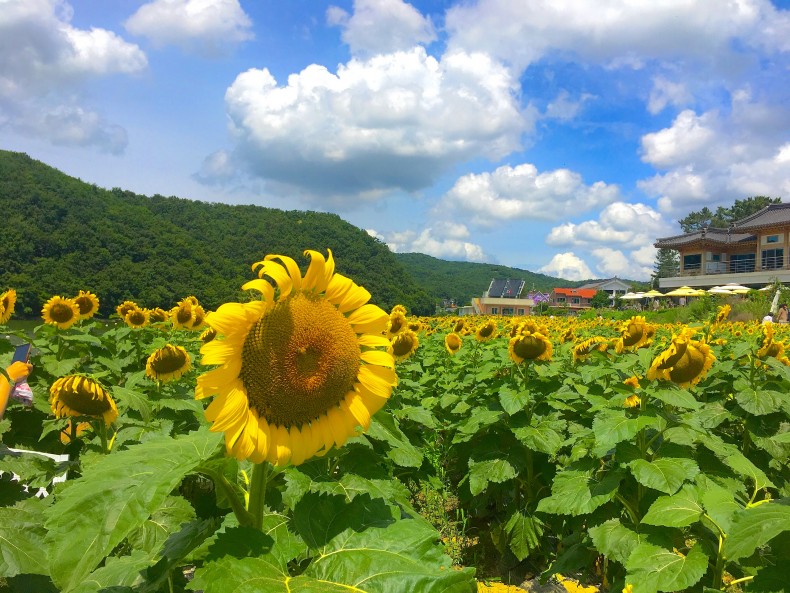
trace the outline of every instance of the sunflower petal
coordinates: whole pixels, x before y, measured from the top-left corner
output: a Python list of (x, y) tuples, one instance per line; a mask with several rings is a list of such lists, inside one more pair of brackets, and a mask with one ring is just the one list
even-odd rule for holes
[(293, 287), (293, 282), (287, 270), (281, 265), (273, 261), (265, 261), (262, 267), (259, 271), (259, 275), (263, 274), (273, 279), (280, 291), (279, 299), (284, 299), (290, 294)]
[(291, 464), (295, 466), (302, 464), (305, 459), (307, 446), (306, 439), (307, 435), (305, 430), (309, 430), (309, 425), (305, 425), (301, 431), (298, 427), (294, 425), (289, 428), (290, 443), (292, 448), (291, 453)]
[(358, 334), (370, 333), (375, 334), (381, 334), (386, 330), (389, 317), (382, 309), (375, 305), (367, 304), (355, 310), (349, 315), (348, 320), (355, 332)]
[(338, 304), (338, 310), (342, 313), (346, 313), (362, 307), (364, 305), (370, 300), (371, 296), (370, 292), (363, 287), (357, 285), (352, 282), (352, 285), (343, 297), (342, 301)]
[(336, 406), (332, 406), (327, 412), (327, 416), (329, 420), (329, 426), (332, 433), (333, 439), (336, 447), (340, 447), (345, 443), (349, 436), (349, 430), (340, 408)]
[(292, 290), (297, 291), (301, 290), (302, 279), (300, 270), (295, 260), (287, 256), (274, 254), (265, 256), (265, 260), (275, 260), (280, 262), (286, 269), (292, 281)]
[(241, 288), (244, 290), (250, 290), (252, 289), (257, 290), (262, 293), (266, 301), (274, 301), (274, 289), (269, 281), (265, 279), (259, 278), (246, 282)]
[(340, 274), (335, 274), (330, 281), (327, 287), (325, 295), (327, 299), (333, 304), (337, 306), (343, 301), (347, 292), (354, 286), (354, 282), (350, 279)]
[(246, 313), (244, 304), (236, 303), (228, 303), (221, 305), (216, 311), (208, 313), (206, 320), (209, 325), (219, 333), (228, 336), (237, 333), (246, 333), (249, 329), (249, 324)]
[(391, 394), (393, 386), (393, 382), (381, 377), (376, 373), (374, 373), (372, 369), (381, 367), (366, 366), (360, 367), (358, 374), (358, 382), (376, 396), (388, 399)]
[(389, 339), (384, 336), (368, 334), (363, 334), (358, 337), (358, 344), (363, 347), (372, 348), (378, 348), (380, 347), (389, 348), (391, 343)]
[(327, 284), (325, 274), (326, 261), (323, 255), (319, 252), (311, 250), (305, 250), (304, 255), (310, 257), (310, 263), (307, 271), (304, 277), (302, 287), (305, 291), (315, 290), (317, 292), (321, 292), (326, 289)]
[(361, 353), (360, 356), (361, 360), (371, 365), (375, 365), (390, 368), (394, 368), (394, 358), (390, 353), (377, 350), (369, 350)]
[(359, 426), (361, 426), (365, 431), (369, 429), (371, 418), (371, 414), (359, 393), (355, 392), (350, 392), (342, 403), (340, 404), (345, 406), (350, 414), (355, 418)]

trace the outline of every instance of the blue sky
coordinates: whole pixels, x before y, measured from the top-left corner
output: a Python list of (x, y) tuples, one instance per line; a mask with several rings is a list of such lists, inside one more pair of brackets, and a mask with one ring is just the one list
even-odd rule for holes
[(655, 238), (678, 233), (677, 219), (704, 206), (714, 208), (751, 195), (790, 196), (790, 2), (762, 0), (595, 0), (470, 0), (458, 1), (348, 0), (152, 0), (0, 0), (0, 148), (22, 152), (98, 186), (209, 201), (334, 212), (401, 252), (417, 251), (446, 259), (495, 262), (571, 279), (622, 277), (646, 280), (653, 266)]

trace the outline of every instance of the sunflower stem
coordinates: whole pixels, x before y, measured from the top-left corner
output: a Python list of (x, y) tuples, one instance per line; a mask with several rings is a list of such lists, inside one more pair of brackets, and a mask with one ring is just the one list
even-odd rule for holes
[(251, 479), (249, 501), (247, 510), (252, 519), (252, 526), (260, 530), (262, 527), (265, 503), (265, 496), (270, 470), (270, 464), (265, 461), (254, 466)]

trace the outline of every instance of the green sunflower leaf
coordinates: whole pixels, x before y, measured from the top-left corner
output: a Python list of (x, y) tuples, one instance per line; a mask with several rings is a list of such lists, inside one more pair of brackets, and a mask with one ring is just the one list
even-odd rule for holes
[(576, 516), (589, 513), (614, 498), (620, 482), (624, 476), (621, 471), (610, 471), (601, 477), (595, 476), (594, 461), (582, 461), (571, 465), (570, 469), (560, 472), (556, 475), (552, 487), (552, 495), (540, 501), (536, 510), (553, 514), (568, 515)]
[(120, 413), (127, 409), (133, 409), (140, 413), (140, 415), (144, 422), (150, 421), (152, 416), (151, 405), (147, 396), (139, 391), (135, 389), (117, 386), (113, 386), (110, 391), (118, 406)]
[(599, 525), (590, 528), (589, 533), (595, 547), (600, 553), (621, 563), (624, 565), (631, 554), (641, 541), (642, 536), (636, 532), (622, 524), (619, 519), (612, 519)]
[(471, 494), (475, 496), (485, 490), (489, 482), (501, 483), (516, 477), (517, 473), (515, 467), (506, 459), (499, 458), (475, 462), (470, 460), (469, 485)]
[(369, 438), (384, 442), (390, 447), (386, 455), (396, 464), (402, 467), (418, 467), (422, 464), (423, 456), (422, 452), (414, 446), (400, 428), (394, 417), (389, 412), (379, 412), (373, 418), (367, 434)]
[(502, 386), (499, 390), (498, 394), (500, 403), (504, 411), (511, 416), (525, 409), (526, 405), (530, 402), (532, 398), (529, 390), (525, 390), (517, 391), (507, 386)]
[(651, 462), (641, 459), (634, 460), (629, 465), (632, 473), (638, 482), (646, 486), (671, 495), (678, 491), (685, 481), (693, 479), (699, 472), (699, 468), (694, 460), (686, 458), (672, 458), (668, 457), (657, 459)]
[(531, 552), (539, 547), (544, 532), (543, 523), (539, 518), (520, 511), (515, 511), (511, 515), (505, 525), (505, 531), (508, 536), (508, 545), (513, 553), (519, 561), (523, 561)]
[[(419, 591), (427, 593), (466, 593), (475, 587), (471, 569), (459, 571), (451, 570), (451, 562), (437, 542), (438, 534), (422, 519), (395, 519), (391, 510), (381, 501), (359, 495), (349, 502), (338, 496), (307, 494), (294, 513), (293, 528), (300, 538), (286, 542), (287, 525), (281, 517), (277, 535), (269, 533), (265, 525), (258, 545), (251, 549), (249, 536), (229, 547), (218, 538), (217, 548), (212, 547), (203, 567), (197, 570), (189, 588), (207, 593), (230, 591), (245, 593), (264, 591), (275, 593), (302, 593), (335, 592), (382, 593), (392, 591)], [(291, 546), (301, 540), (310, 546), (310, 562), (298, 576), (291, 576), (287, 560), (300, 550)], [(283, 545), (291, 547), (286, 554), (279, 550)]]
[(682, 389), (662, 389), (655, 392), (652, 396), (664, 403), (679, 408), (695, 410), (703, 406), (689, 391)]
[(649, 525), (672, 527), (684, 527), (692, 524), (699, 520), (704, 512), (703, 508), (698, 498), (697, 490), (690, 485), (685, 485), (677, 494), (670, 496), (661, 496), (652, 504), (643, 518), (642, 523)]
[(161, 505), (186, 474), (190, 472), (202, 461), (212, 456), (218, 448), (222, 435), (203, 429), (178, 438), (163, 437), (110, 454), (84, 470), (82, 477), (70, 483), (59, 495), (55, 503), (45, 511), (47, 535), (44, 549), (50, 560), (50, 572), (53, 582), (65, 592), (70, 591), (83, 581), (112, 550), (115, 546), (146, 521)]
[(778, 391), (748, 389), (735, 394), (736, 402), (747, 412), (756, 416), (760, 416), (770, 414), (781, 410), (786, 400), (786, 396)]
[(128, 543), (135, 549), (143, 550), (150, 555), (157, 554), (170, 535), (178, 531), (182, 524), (189, 522), (195, 518), (195, 513), (193, 507), (184, 498), (176, 496), (168, 496), (160, 506), (142, 525), (127, 536)]
[(731, 527), (724, 545), (724, 554), (727, 559), (734, 560), (751, 555), (756, 548), (765, 544), (782, 532), (790, 529), (790, 498), (783, 498), (741, 510), (734, 515)]
[(0, 508), (0, 575), (7, 577), (23, 574), (32, 574), (49, 575), (48, 560), (43, 544), (46, 532), (41, 521), (40, 513), (21, 502), (17, 507), (6, 507)]
[(634, 591), (641, 593), (647, 593), (651, 591), (662, 591), (667, 592), (684, 591), (699, 581), (706, 572), (708, 565), (708, 557), (702, 550), (702, 546), (696, 544), (686, 555), (644, 542), (639, 544), (627, 561), (626, 566), (628, 573), (626, 577), (626, 582), (635, 584)]
[(143, 580), (142, 573), (150, 563), (150, 558), (148, 554), (136, 549), (131, 555), (119, 557), (112, 557), (108, 558), (105, 565), (95, 570), (89, 575), (74, 589), (72, 593), (99, 593), (107, 588), (112, 588), (113, 593), (127, 590), (131, 593), (131, 587), (141, 584)]

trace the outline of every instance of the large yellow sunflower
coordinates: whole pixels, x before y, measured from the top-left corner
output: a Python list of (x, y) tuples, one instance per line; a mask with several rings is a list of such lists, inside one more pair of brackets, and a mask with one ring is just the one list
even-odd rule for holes
[(417, 334), (413, 331), (409, 329), (405, 329), (394, 336), (390, 339), (391, 344), (389, 351), (394, 357), (396, 361), (402, 361), (408, 359), (417, 349), (419, 345), (419, 340)]
[(762, 324), (761, 330), (762, 334), (759, 342), (760, 348), (756, 351), (756, 356), (761, 359), (772, 357), (790, 367), (790, 360), (786, 355), (786, 345), (781, 341), (774, 340), (774, 324)]
[(78, 295), (73, 298), (79, 309), (79, 319), (88, 319), (92, 317), (97, 313), (100, 304), (97, 296), (89, 291), (80, 290)]
[(660, 379), (674, 382), (683, 388), (695, 385), (705, 376), (712, 366), (715, 359), (708, 344), (702, 341), (691, 340), (694, 330), (684, 329), (680, 334), (673, 336), (670, 346), (655, 358), (647, 372), (646, 377), (651, 380)]
[(10, 289), (0, 294), (0, 324), (4, 324), (8, 322), (14, 311), (17, 295), (15, 289)]
[(191, 359), (187, 351), (183, 347), (167, 344), (163, 347), (158, 349), (149, 356), (146, 365), (146, 375), (151, 379), (162, 382), (168, 382), (179, 378), (191, 368)]
[(91, 378), (78, 375), (69, 375), (56, 380), (50, 388), (50, 402), (53, 413), (59, 418), (69, 416), (78, 417), (85, 416), (103, 419), (106, 425), (110, 425), (117, 419), (118, 413), (115, 403), (110, 395), (98, 382)]
[(56, 326), (60, 329), (69, 329), (79, 318), (79, 308), (73, 299), (56, 296), (52, 296), (45, 304), (42, 310), (42, 317), (45, 323)]
[(385, 404), (397, 382), (392, 355), (385, 351), (390, 342), (383, 336), (389, 317), (380, 307), (367, 303), (371, 294), (348, 278), (334, 272), (335, 264), (330, 250), (327, 258), (317, 251), (305, 251), (311, 261), (303, 278), (294, 259), (280, 255), (270, 255), (253, 265), (260, 278), (244, 284), (243, 289), (255, 289), (262, 293), (262, 300), (245, 303), (226, 303), (207, 316), (207, 323), (220, 335), (201, 347), (202, 364), (221, 366), (198, 377), (196, 397), (216, 396), (205, 412), (213, 431), (223, 431), (228, 452), (238, 458), (260, 463), (266, 460), (275, 465), (299, 464), (317, 454), (323, 454), (334, 446), (338, 447), (357, 432), (357, 425), (367, 430), (372, 415)]

